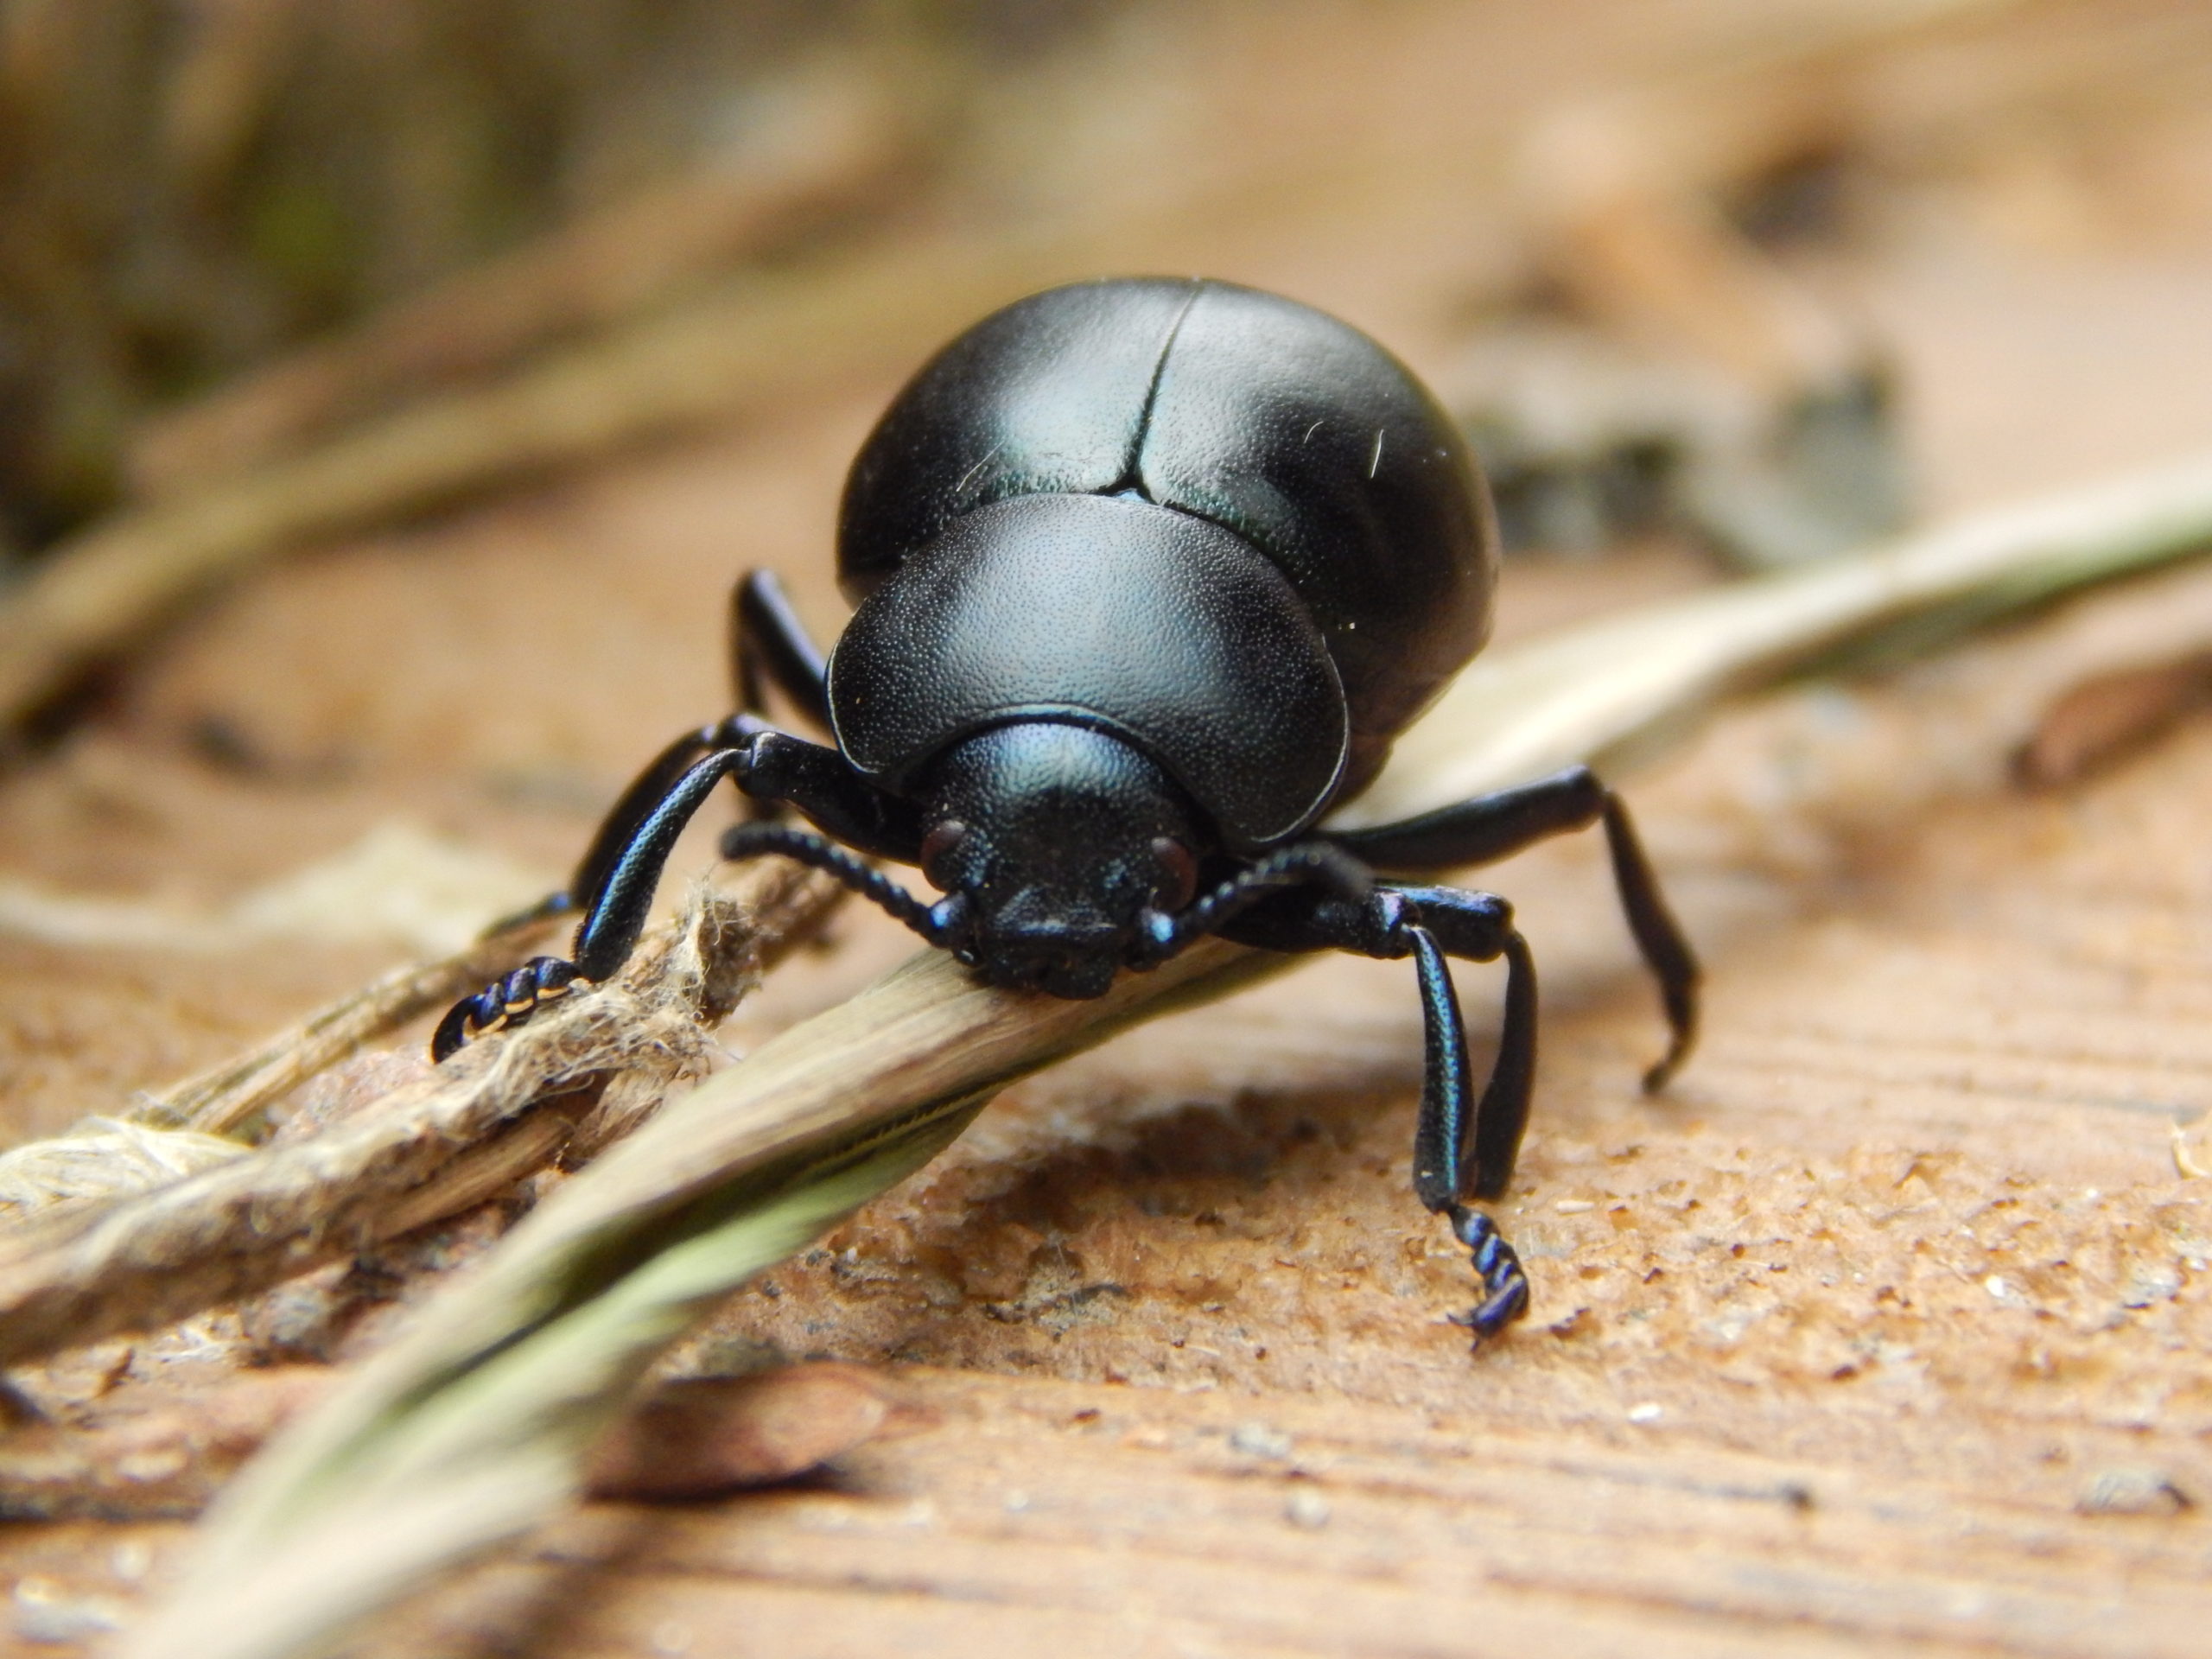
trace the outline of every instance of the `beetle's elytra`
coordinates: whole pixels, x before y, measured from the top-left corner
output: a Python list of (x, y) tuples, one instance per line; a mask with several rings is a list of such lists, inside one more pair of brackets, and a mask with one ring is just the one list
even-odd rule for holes
[[(1525, 1311), (1528, 1285), (1511, 1249), (1468, 1200), (1503, 1194), (1525, 1124), (1535, 1059), (1535, 982), (1530, 955), (1501, 898), (1407, 878), (1499, 858), (1545, 836), (1602, 822), (1630, 927), (1661, 986), (1674, 1038), (1646, 1086), (1659, 1087), (1694, 1040), (1698, 970), (1616, 797), (1582, 767), (1393, 825), (1343, 833), (1315, 826), (1376, 776), (1394, 739), (1484, 643), (1497, 576), (1496, 538), (1482, 483), (1452, 424), (1406, 368), (1358, 330), (1292, 300), (1216, 282), (1147, 277), (1072, 285), (1028, 297), (982, 321), (927, 363), (893, 403), (855, 460), (841, 509), (837, 568), (856, 613), (825, 661), (764, 571), (738, 585), (733, 649), (740, 712), (676, 740), (625, 792), (555, 906), (583, 910), (572, 959), (539, 958), (450, 1011), (432, 1044), (438, 1058), (628, 957), (674, 837), (723, 777), (734, 778), (754, 815), (724, 838), (728, 857), (782, 853), (832, 873), (998, 985), (1087, 998), (1210, 931), (1277, 951), (1343, 950), (1415, 961), (1426, 1018), (1427, 1070), (1415, 1141), (1415, 1193), (1472, 1249), (1484, 1296), (1465, 1319), (1480, 1340)], [(1446, 956), (1509, 963), (1505, 1024), (1490, 1081), (1477, 1098)], [(854, 855), (915, 863), (944, 897), (925, 904)], [(764, 721), (771, 685), (836, 746), (795, 738)], [(794, 808), (812, 831), (772, 817)]]
[[(1270, 841), (1306, 828), (1332, 797), (1369, 782), (1399, 732), (1484, 643), (1496, 579), (1497, 541), (1457, 429), (1409, 373), (1367, 337), (1316, 310), (1271, 295), (1217, 283), (1153, 280), (1088, 284), (1039, 294), (987, 319), (942, 351), (894, 402), (855, 459), (843, 500), (839, 574), (866, 626), (869, 599), (918, 556), (943, 563), (940, 538), (984, 508), (1007, 515), (1005, 525), (976, 524), (955, 557), (1019, 559), (1018, 548), (1061, 541), (1100, 550), (1052, 557), (1027, 586), (1103, 632), (1122, 621), (1143, 629), (1128, 651), (1158, 650), (1114, 695), (1196, 711), (1241, 753), (1240, 777), (1311, 779), (1333, 741), (1343, 743), (1346, 765), (1307, 798), (1276, 804)], [(839, 737), (858, 765), (840, 691), (860, 668), (841, 640), (830, 680)], [(1170, 641), (1180, 633), (1206, 643), (1208, 679), (1179, 678)], [(901, 685), (915, 705), (950, 703), (963, 685)], [(1186, 584), (1194, 589), (1178, 610), (1133, 592)], [(1266, 696), (1241, 696), (1243, 678), (1268, 663), (1275, 666)], [(1187, 569), (1214, 562), (1205, 583), (1145, 567)], [(989, 620), (1003, 625), (1019, 601), (1001, 596)]]

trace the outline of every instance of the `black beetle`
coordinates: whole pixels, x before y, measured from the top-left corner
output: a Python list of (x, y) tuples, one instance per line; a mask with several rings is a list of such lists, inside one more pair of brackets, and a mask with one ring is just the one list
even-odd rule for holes
[[(1344, 833), (1314, 827), (1376, 777), (1393, 740), (1485, 641), (1497, 573), (1496, 536), (1483, 486), (1451, 422), (1405, 368), (1353, 327), (1286, 298), (1211, 281), (1136, 278), (1060, 287), (1001, 309), (943, 348), (895, 399), (857, 455), (842, 502), (838, 569), (857, 610), (826, 663), (766, 572), (747, 576), (734, 597), (734, 658), (741, 713), (678, 739), (643, 772), (609, 815), (556, 907), (583, 906), (573, 961), (541, 957), (448, 1013), (432, 1043), (437, 1058), (581, 982), (604, 980), (630, 955), (675, 836), (721, 779), (733, 777), (757, 814), (726, 836), (727, 857), (778, 853), (825, 869), (997, 984), (1088, 998), (1209, 932), (1276, 951), (1340, 950), (1416, 962), (1426, 1018), (1426, 1074), (1415, 1141), (1415, 1194), (1473, 1250), (1484, 1298), (1464, 1320), (1483, 1337), (1525, 1311), (1528, 1285), (1510, 1245), (1463, 1200), (1504, 1194), (1525, 1125), (1535, 1058), (1535, 976), (1506, 901), (1491, 894), (1386, 878), (1496, 860), (1550, 835), (1603, 822), (1630, 927), (1662, 987), (1673, 1041), (1645, 1085), (1659, 1088), (1694, 1041), (1698, 971), (1617, 798), (1582, 767), (1391, 825)], [(1509, 964), (1503, 1037), (1490, 1081), (1477, 1102), (1446, 956)], [(776, 731), (759, 719), (770, 683), (837, 741), (832, 749)], [(919, 866), (944, 898), (925, 905), (845, 849)], [(756, 815), (794, 806), (821, 835)]]

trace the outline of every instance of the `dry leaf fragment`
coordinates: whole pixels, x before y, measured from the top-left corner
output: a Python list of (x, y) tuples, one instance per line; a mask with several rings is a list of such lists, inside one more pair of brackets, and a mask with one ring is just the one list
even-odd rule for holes
[(357, 1054), (308, 1081), (286, 1105), (272, 1115), (276, 1121), (267, 1144), (292, 1145), (337, 1127), (365, 1119), (399, 1090), (424, 1084), (433, 1070), (423, 1052), (412, 1047), (398, 1051), (376, 1050)]
[(2097, 675), (2075, 684), (2052, 702), (2012, 757), (2013, 777), (2023, 787), (2050, 789), (2069, 785), (2154, 739), (2185, 715), (2212, 698), (2212, 654), (2197, 652), (2176, 660)]
[[(729, 893), (706, 892), (671, 926), (656, 931), (620, 976), (590, 998), (575, 999), (499, 1043), (479, 1046), (425, 1078), (315, 1134), (260, 1148), (211, 1170), (99, 1204), (74, 1206), (0, 1229), (0, 1351), (11, 1363), (126, 1330), (149, 1329), (254, 1294), (307, 1270), (474, 1207), (549, 1163), (566, 1145), (592, 1085), (610, 1076), (652, 1074), (662, 1090), (709, 1070), (714, 1045), (706, 1033), (775, 957), (823, 916), (842, 892), (826, 879), (779, 865), (733, 880)], [(266, 1093), (255, 1081), (265, 1070), (302, 1071), (281, 1057), (225, 1068), (213, 1082), (216, 1103)]]
[(594, 1497), (643, 1500), (697, 1498), (797, 1476), (874, 1439), (918, 1431), (931, 1421), (924, 1410), (902, 1402), (880, 1371), (849, 1363), (822, 1362), (788, 1366), (741, 1377), (691, 1377), (664, 1383), (601, 1440), (588, 1463), (588, 1490)]

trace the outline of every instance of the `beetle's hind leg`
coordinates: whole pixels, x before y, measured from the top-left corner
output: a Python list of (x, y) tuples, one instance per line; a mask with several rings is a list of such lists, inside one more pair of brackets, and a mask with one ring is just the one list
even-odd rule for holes
[[(1484, 1289), (1482, 1300), (1458, 1320), (1474, 1331), (1478, 1344), (1525, 1313), (1530, 1292), (1521, 1262), (1489, 1216), (1469, 1206), (1466, 1199), (1496, 1200), (1506, 1194), (1528, 1119), (1536, 1055), (1537, 995), (1533, 960), (1525, 942), (1512, 925), (1510, 906), (1495, 895), (1451, 888), (1382, 884), (1359, 901), (1300, 889), (1274, 894), (1221, 931), (1242, 943), (1284, 950), (1338, 949), (1383, 958), (1414, 958), (1424, 1009), (1425, 1075), (1415, 1131), (1413, 1185), (1422, 1205), (1446, 1217), (1459, 1241), (1469, 1248)], [(1459, 1005), (1446, 959), (1452, 956), (1485, 963), (1504, 957), (1509, 973), (1499, 1047), (1489, 1081), (1477, 1096)]]
[(752, 570), (733, 590), (730, 616), (730, 652), (734, 694), (740, 710), (766, 715), (767, 689), (772, 685), (822, 732), (830, 728), (826, 680), (827, 659), (810, 637), (777, 578), (768, 570)]
[(1640, 952), (1658, 983), (1671, 1034), (1668, 1050), (1643, 1077), (1646, 1091), (1657, 1091), (1678, 1071), (1695, 1045), (1699, 1022), (1700, 964), (1669, 907), (1624, 804), (1587, 766), (1576, 766), (1526, 785), (1477, 798), (1394, 824), (1332, 835), (1328, 839), (1381, 870), (1410, 873), (1485, 863), (1506, 857), (1546, 838), (1602, 823), (1622, 907)]

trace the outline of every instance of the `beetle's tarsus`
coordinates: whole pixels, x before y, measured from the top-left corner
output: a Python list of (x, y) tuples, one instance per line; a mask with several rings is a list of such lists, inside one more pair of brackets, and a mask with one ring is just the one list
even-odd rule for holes
[(585, 981), (574, 963), (563, 958), (538, 957), (493, 983), (482, 992), (457, 1002), (447, 1014), (434, 1033), (430, 1050), (434, 1063), (442, 1063), (477, 1037), (523, 1024), (543, 1004), (558, 999)]
[(1528, 1313), (1529, 1285), (1517, 1255), (1487, 1214), (1454, 1203), (1445, 1211), (1455, 1237), (1468, 1248), (1484, 1290), (1484, 1299), (1466, 1313), (1450, 1315), (1452, 1321), (1472, 1331), (1475, 1349)]
[(1675, 1026), (1673, 1039), (1665, 1054), (1642, 1074), (1641, 1088), (1647, 1095), (1663, 1091), (1694, 1049), (1697, 1035), (1697, 1025), (1694, 1012), (1688, 1019)]

